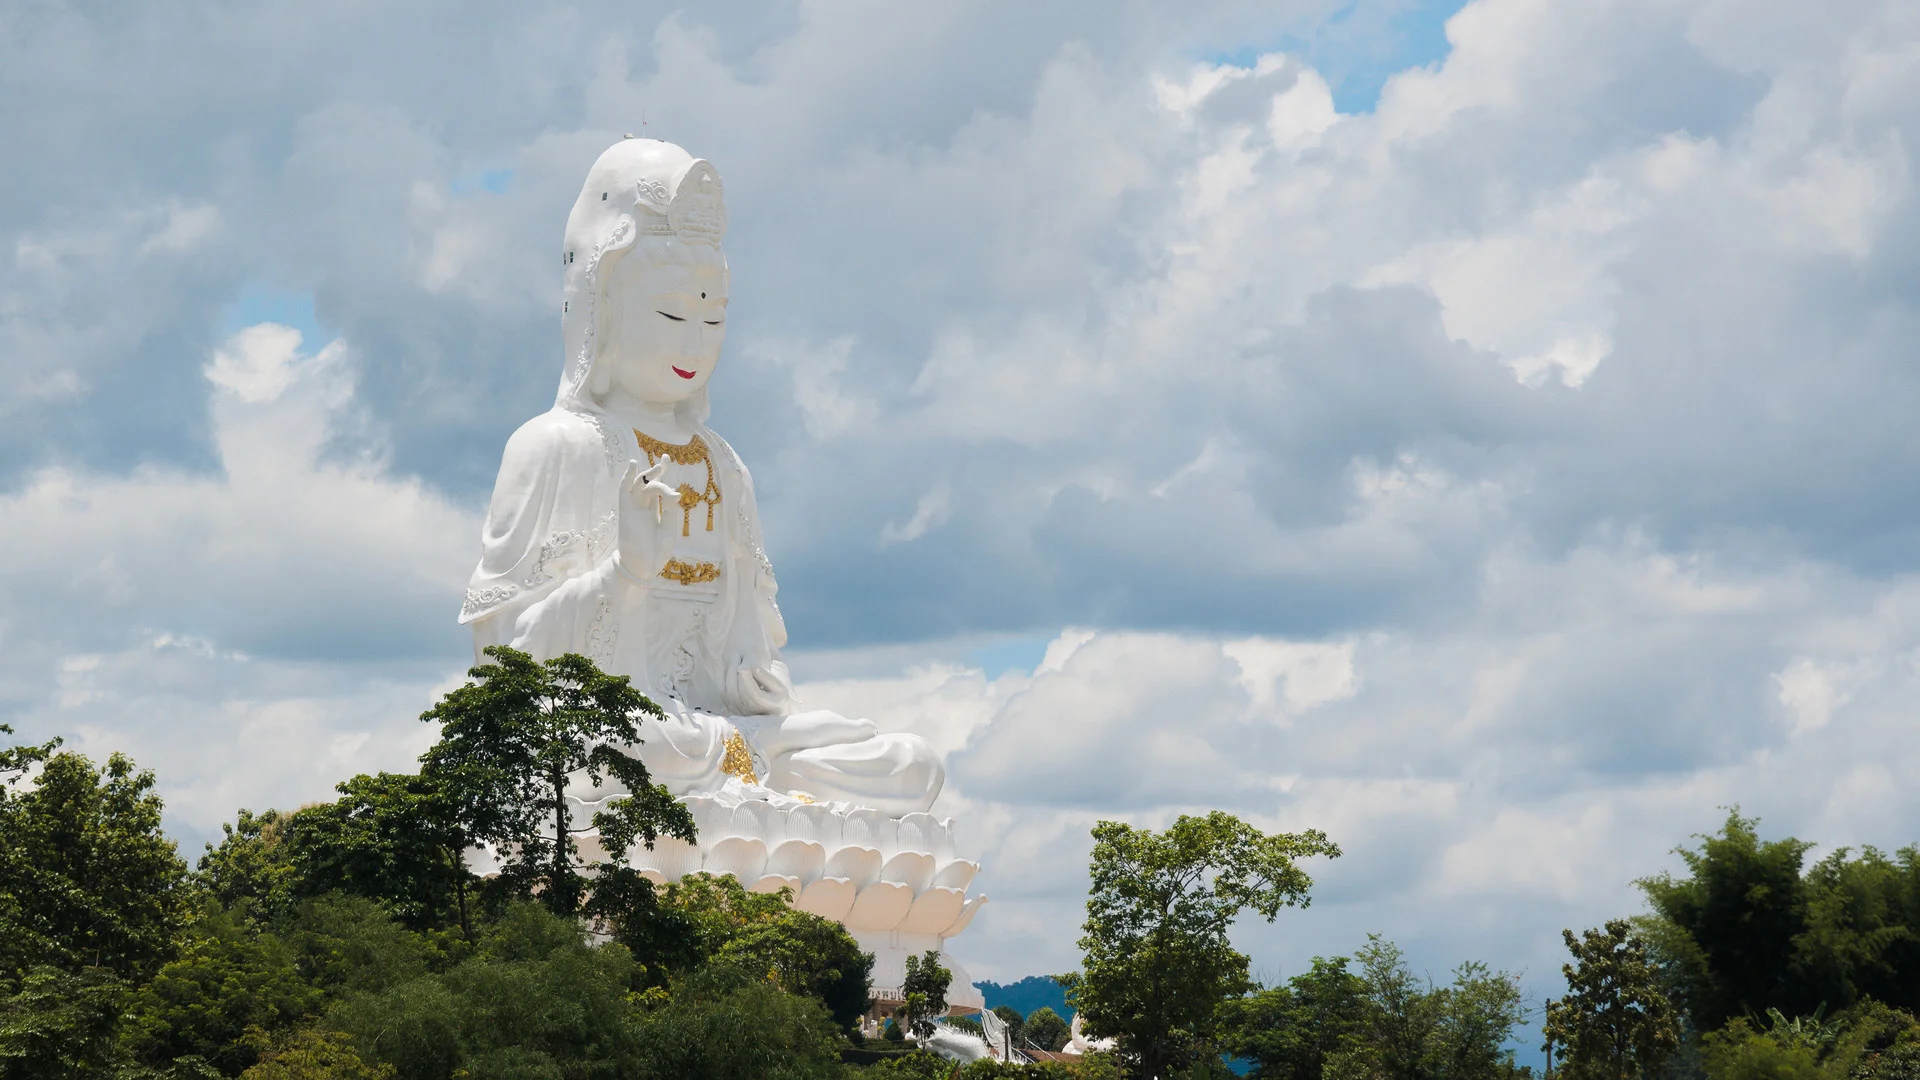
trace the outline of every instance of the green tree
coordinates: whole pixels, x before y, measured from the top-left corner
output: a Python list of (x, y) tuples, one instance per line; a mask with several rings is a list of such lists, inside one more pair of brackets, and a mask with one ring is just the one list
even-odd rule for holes
[(1023, 1029), (1024, 1039), (1038, 1049), (1048, 1051), (1058, 1051), (1065, 1045), (1070, 1037), (1070, 1024), (1049, 1006), (1041, 1006), (1027, 1017)]
[(1016, 1064), (994, 1059), (984, 1059), (969, 1063), (953, 1075), (953, 1080), (1119, 1080), (1123, 1073), (1112, 1054), (1096, 1052), (1082, 1055), (1070, 1062), (1047, 1061), (1028, 1064)]
[(1837, 1010), (1866, 998), (1906, 1009), (1920, 1009), (1920, 850), (1909, 845), (1890, 858), (1868, 846), (1855, 858), (1848, 848), (1839, 848), (1807, 870), (1802, 879), (1805, 927), (1794, 939), (1790, 980), (1807, 988), (1802, 1004), (1810, 997)]
[(1051, 1061), (1028, 1064), (1015, 1064), (991, 1058), (971, 1062), (958, 1071), (953, 1080), (1117, 1080), (1121, 1073), (1108, 1054), (1087, 1054), (1071, 1064)]
[[(685, 972), (708, 962), (733, 940), (754, 926), (771, 922), (790, 909), (780, 894), (753, 893), (731, 876), (694, 873), (666, 886), (651, 908), (639, 914), (628, 908), (615, 926), (615, 938), (625, 944), (644, 962), (658, 965), (667, 970)], [(601, 892), (601, 883), (596, 880), (595, 893)]]
[[(714, 957), (658, 986), (647, 986), (646, 974), (622, 944), (590, 944), (576, 918), (555, 915), (533, 901), (513, 901), (491, 922), (479, 923), (473, 952), (448, 964), (435, 959), (435, 947), (424, 948), (414, 959), (349, 986), (336, 972), (325, 977), (335, 998), (318, 1027), (343, 1031), (361, 1060), (391, 1069), (396, 1080), (634, 1077), (643, 1080), (712, 1076), (839, 1077), (841, 1034), (819, 999), (783, 990), (777, 961), (761, 965), (726, 949), (739, 938), (708, 942)], [(336, 897), (318, 903), (352, 904), (323, 918), (309, 905), (293, 916), (327, 926), (327, 937), (344, 942), (377, 940), (365, 900)], [(360, 944), (341, 957), (348, 975), (359, 969)], [(466, 947), (462, 938), (441, 933), (455, 948), (449, 957)], [(766, 925), (746, 920), (747, 934)], [(729, 916), (708, 911), (718, 923)]]
[(1745, 1017), (1734, 1020), (1721, 1029), (1707, 1033), (1703, 1039), (1703, 1061), (1708, 1080), (1820, 1080), (1822, 1075), (1817, 1054), (1811, 1047), (1795, 1042), (1781, 1041), (1753, 1028)]
[(340, 1032), (307, 1027), (277, 1040), (259, 1062), (241, 1074), (241, 1080), (395, 1080), (396, 1074), (392, 1066), (381, 1063), (370, 1063), (358, 1053), (349, 1037)]
[(640, 1014), (637, 1025), (638, 1065), (631, 1075), (642, 1080), (735, 1080), (744, 1076), (773, 1080), (839, 1080), (848, 1074), (839, 1060), (840, 1039), (836, 1025), (817, 1000), (784, 992), (769, 983), (744, 980), (738, 971), (706, 969), (678, 982), (668, 1000)]
[(1437, 1042), (1440, 1023), (1439, 1002), (1429, 981), (1417, 977), (1405, 962), (1403, 953), (1395, 944), (1371, 933), (1366, 946), (1356, 952), (1367, 1003), (1362, 1040), (1334, 1071), (1341, 1076), (1350, 1076), (1361, 1061), (1377, 1062), (1377, 1069), (1367, 1070), (1395, 1080), (1424, 1080), (1432, 1076), (1433, 1047)]
[(208, 843), (196, 866), (194, 881), (222, 907), (244, 907), (250, 914), (270, 918), (285, 910), (292, 900), (295, 875), (284, 844), (286, 818), (273, 808), (258, 814), (242, 807), (234, 823), (222, 823), (223, 839), (218, 847)]
[(470, 940), (473, 934), (468, 897), (475, 880), (463, 857), (472, 840), (460, 819), (460, 807), (436, 776), (380, 773), (356, 776), (336, 786), (342, 797), (330, 803), (308, 807), (294, 814), (286, 832), (287, 860), (295, 875), (294, 893), (304, 897), (338, 891), (383, 901), (408, 926), (417, 930), (457, 925)]
[(1365, 982), (1347, 969), (1348, 958), (1313, 958), (1310, 970), (1293, 977), (1287, 984), (1223, 1003), (1222, 1046), (1231, 1054), (1252, 1061), (1256, 1080), (1321, 1080), (1328, 1057), (1350, 1048), (1365, 1024), (1368, 1001)]
[[(709, 964), (735, 969), (748, 978), (772, 983), (787, 991), (820, 1000), (842, 1027), (853, 1031), (871, 1006), (871, 971), (873, 960), (838, 923), (792, 909), (788, 890), (767, 894), (750, 892), (731, 876), (693, 874), (670, 885), (655, 899), (649, 885), (644, 912), (629, 905), (615, 925), (614, 939), (627, 946), (648, 969), (647, 980), (660, 985), (673, 974), (684, 974)], [(605, 876), (596, 881), (592, 908), (604, 898)]]
[(456, 819), (472, 840), (494, 844), (504, 859), (501, 881), (518, 896), (536, 896), (554, 912), (571, 915), (578, 911), (586, 889), (566, 796), (569, 777), (578, 772), (592, 787), (611, 777), (630, 792), (593, 817), (606, 849), (617, 865), (635, 839), (650, 845), (662, 833), (691, 841), (695, 834), (691, 814), (661, 786), (653, 784), (642, 760), (619, 747), (640, 743), (639, 724), (662, 711), (621, 676), (605, 675), (586, 657), (571, 653), (542, 663), (511, 648), (490, 645), (484, 653), (494, 661), (470, 669), (471, 682), (449, 693), (421, 718), (441, 725), (441, 739), (423, 755), (423, 773), (454, 801)]
[(923, 1040), (933, 1035), (936, 1020), (947, 1013), (946, 993), (951, 984), (952, 972), (940, 964), (938, 950), (929, 950), (919, 957), (909, 955), (905, 962), (905, 976), (902, 986), (904, 1001), (896, 1015), (915, 1038)]
[(601, 867), (581, 913), (595, 930), (627, 948), (642, 963), (646, 981), (662, 986), (674, 972), (684, 972), (707, 961), (746, 920), (736, 922), (710, 911), (711, 919), (703, 920), (695, 909), (692, 889), (700, 889), (703, 902), (724, 887), (717, 884), (701, 887), (700, 879), (731, 882), (744, 904), (750, 896), (757, 915), (772, 918), (772, 898), (749, 893), (730, 877), (713, 880), (710, 875), (694, 874), (661, 890), (630, 867), (610, 864)]
[(1610, 920), (1600, 930), (1587, 930), (1577, 939), (1571, 930), (1563, 930), (1563, 939), (1574, 961), (1562, 967), (1569, 989), (1563, 998), (1548, 1003), (1543, 1030), (1545, 1051), (1562, 1050), (1563, 1069), (1569, 1080), (1628, 1080), (1655, 1074), (1680, 1045), (1676, 1014), (1662, 989), (1646, 943), (1633, 933), (1626, 920)]
[[(4, 746), (0, 748), (0, 790), (12, 791), (30, 770), (50, 758), (62, 743), (62, 739), (54, 738), (46, 743)], [(12, 736), (16, 731), (9, 725), (0, 722), (0, 736)]]
[(1807, 929), (1806, 902), (1800, 874), (1808, 843), (1792, 838), (1764, 843), (1756, 832), (1757, 819), (1741, 818), (1735, 808), (1717, 835), (1699, 837), (1699, 850), (1677, 849), (1689, 872), (1683, 879), (1663, 874), (1638, 881), (1657, 917), (1675, 932), (1656, 935), (1681, 973), (1687, 1011), (1700, 1031), (1722, 1028), (1730, 1018), (1764, 1014), (1769, 1007), (1794, 1015), (1812, 1012), (1822, 1001), (1792, 979), (1796, 938)]
[[(1823, 1077), (1835, 1080), (1843, 1076), (1851, 1080), (1913, 1080), (1920, 1075), (1920, 1024), (1910, 1012), (1866, 1000), (1847, 1011), (1837, 1022), (1818, 1026), (1829, 1029), (1837, 1036), (1828, 1047), (1828, 1056), (1822, 1067)], [(1817, 1051), (1827, 1032), (1823, 1031), (1812, 1040), (1800, 1039), (1801, 1044)], [(1771, 1035), (1777, 1038), (1784, 1033), (1777, 1022)]]
[(1515, 1026), (1525, 1019), (1526, 1012), (1517, 974), (1492, 970), (1482, 962), (1470, 961), (1456, 966), (1452, 983), (1437, 990), (1439, 1020), (1429, 1074), (1444, 1080), (1499, 1080), (1528, 1075), (1528, 1070), (1515, 1064), (1513, 1052), (1506, 1048)]
[(1135, 1076), (1160, 1077), (1211, 1054), (1219, 1003), (1251, 990), (1247, 958), (1231, 948), (1227, 932), (1234, 918), (1249, 909), (1272, 921), (1282, 907), (1307, 905), (1311, 880), (1295, 861), (1313, 855), (1337, 857), (1340, 850), (1319, 831), (1266, 835), (1229, 814), (1217, 810), (1204, 817), (1183, 816), (1161, 834), (1106, 820), (1095, 825), (1088, 913), (1079, 944), (1084, 954), (1083, 971), (1069, 978), (1069, 997), (1091, 1036), (1117, 1038), (1124, 1065)]
[(443, 934), (409, 932), (385, 906), (368, 898), (334, 893), (300, 903), (276, 925), (278, 934), (292, 950), (294, 961), (303, 981), (330, 999), (357, 993), (380, 992), (450, 967), (472, 953), (466, 940)]
[[(16, 976), (30, 966), (53, 965), (68, 971), (100, 966), (132, 980), (149, 974), (172, 953), (175, 934), (187, 919), (186, 866), (161, 830), (162, 800), (153, 792), (154, 776), (116, 753), (102, 769), (74, 753), (54, 753), (58, 741), (35, 747), (17, 747), (0, 752), (0, 978)], [(28, 788), (21, 790), (25, 770), (40, 765)]]
[(105, 1080), (122, 1076), (127, 1059), (120, 1046), (121, 1017), (128, 994), (125, 984), (111, 973), (99, 968), (83, 969), (77, 974), (50, 967), (35, 967), (18, 980), (16, 991), (0, 1000), (0, 1076), (20, 1080)]
[(1920, 1009), (1920, 849), (1905, 847), (1890, 857), (1874, 849), (1838, 849), (1802, 872), (1807, 843), (1796, 839), (1761, 841), (1754, 821), (1732, 812), (1719, 835), (1702, 837), (1699, 851), (1680, 851), (1689, 871), (1683, 878), (1663, 875), (1641, 881), (1655, 914), (1637, 922), (1671, 986), (1670, 992), (1700, 1030), (1713, 1029), (1734, 1016), (1760, 1017), (1773, 1008), (1788, 1016), (1807, 1016), (1824, 1006), (1840, 1011), (1868, 998), (1909, 1009)]
[(853, 1073), (863, 1080), (952, 1080), (956, 1071), (955, 1063), (931, 1051), (924, 1049), (912, 1049), (873, 1063)]
[(129, 1003), (130, 1039), (142, 1061), (163, 1067), (185, 1057), (205, 1061), (224, 1075), (234, 1076), (257, 1061), (268, 1033), (287, 1030), (312, 1015), (321, 1004), (321, 995), (300, 978), (293, 950), (280, 939), (233, 913), (211, 908), (187, 936), (178, 957), (166, 963)]
[(1326, 1058), (1322, 1074), (1332, 1080), (1507, 1080), (1527, 1074), (1504, 1046), (1525, 1013), (1516, 975), (1492, 971), (1477, 961), (1456, 966), (1452, 983), (1439, 987), (1412, 972), (1397, 945), (1371, 934), (1367, 945), (1355, 953), (1366, 1001), (1357, 1033)]
[(392, 1066), (402, 1080), (444, 1080), (463, 1069), (472, 1077), (625, 1076), (637, 1073), (639, 1048), (630, 990), (636, 969), (630, 955), (620, 946), (591, 947), (574, 919), (554, 915), (532, 902), (515, 902), (480, 934), (476, 952), (443, 972), (425, 974), (376, 991), (344, 994), (328, 1012), (324, 1024), (350, 1034), (362, 1058)]
[[(871, 973), (874, 957), (861, 951), (856, 941), (836, 922), (786, 907), (785, 889), (781, 891), (782, 909), (768, 919), (745, 926), (715, 954), (712, 963), (735, 966), (758, 975), (790, 993), (818, 999), (841, 1028), (854, 1031), (871, 1006)], [(944, 1013), (944, 997), (939, 1008)]]

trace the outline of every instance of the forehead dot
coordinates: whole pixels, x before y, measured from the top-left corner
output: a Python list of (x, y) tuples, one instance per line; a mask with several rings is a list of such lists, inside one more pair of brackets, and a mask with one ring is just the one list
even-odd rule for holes
[(708, 296), (707, 295), (704, 291), (700, 295), (701, 298), (704, 299)]

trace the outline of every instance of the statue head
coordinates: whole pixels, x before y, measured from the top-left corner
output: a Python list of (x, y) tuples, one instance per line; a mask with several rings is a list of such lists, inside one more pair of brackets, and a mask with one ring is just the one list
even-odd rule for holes
[(594, 163), (569, 218), (563, 248), (563, 334), (567, 347), (567, 365), (558, 396), (563, 406), (593, 410), (614, 388), (650, 404), (672, 406), (691, 422), (703, 421), (707, 413), (706, 386), (718, 361), (725, 330), (729, 275), (721, 245), (726, 225), (723, 186), (711, 164), (668, 142), (629, 138), (611, 147)]

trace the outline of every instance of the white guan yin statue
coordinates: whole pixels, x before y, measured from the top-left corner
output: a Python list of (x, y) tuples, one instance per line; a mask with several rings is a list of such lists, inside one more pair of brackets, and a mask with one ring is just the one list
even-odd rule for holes
[[(634, 865), (661, 882), (698, 870), (733, 874), (752, 889), (791, 888), (796, 906), (840, 921), (876, 956), (875, 991), (899, 987), (906, 955), (935, 947), (964, 928), (985, 898), (964, 895), (978, 864), (954, 857), (950, 824), (927, 813), (944, 782), (944, 766), (930, 746), (914, 734), (880, 734), (871, 721), (798, 708), (780, 650), (787, 641), (773, 570), (764, 552), (751, 477), (731, 447), (708, 427), (707, 385), (719, 361), (726, 328), (730, 272), (721, 246), (727, 223), (721, 179), (711, 164), (670, 143), (629, 137), (600, 155), (568, 217), (563, 248), (563, 367), (555, 406), (522, 426), (507, 442), (460, 621), (473, 629), (476, 650), (505, 644), (543, 659), (574, 651), (631, 680), (666, 710), (666, 718), (645, 723), (638, 753), (654, 778), (688, 803), (700, 830), (697, 845), (668, 839), (630, 853)], [(572, 790), (583, 849), (598, 844), (587, 825), (597, 805), (620, 790)], [(950, 1003), (978, 1007), (978, 992), (956, 971)]]

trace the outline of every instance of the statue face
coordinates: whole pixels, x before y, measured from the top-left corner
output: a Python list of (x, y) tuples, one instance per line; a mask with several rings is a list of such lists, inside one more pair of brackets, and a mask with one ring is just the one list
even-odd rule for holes
[(653, 404), (674, 404), (691, 396), (706, 385), (718, 361), (724, 339), (729, 281), (724, 257), (718, 250), (700, 245), (677, 245), (668, 253), (642, 247), (622, 258), (608, 286), (608, 299), (618, 313), (618, 329), (614, 355), (613, 384), (639, 400)]

